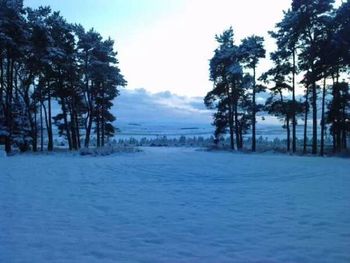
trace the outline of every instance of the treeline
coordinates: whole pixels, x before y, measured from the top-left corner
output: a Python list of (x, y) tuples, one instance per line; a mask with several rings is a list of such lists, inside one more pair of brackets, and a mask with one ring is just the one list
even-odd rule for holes
[[(51, 11), (50, 7), (41, 7), (37, 9), (23, 8), (23, 0), (0, 0), (0, 139), (5, 145), (5, 149), (8, 154), (14, 145), (23, 151), (30, 149), (34, 151), (45, 149), (53, 150), (54, 130), (54, 124), (61, 135), (65, 137), (71, 150), (89, 146), (92, 133), (96, 134), (97, 146), (103, 146), (109, 136), (114, 135), (114, 128), (112, 122), (116, 119), (110, 111), (113, 101), (118, 95), (118, 87), (125, 86), (126, 82), (118, 67), (117, 52), (114, 51), (114, 41), (110, 39), (103, 39), (101, 35), (92, 29), (86, 32), (81, 25), (70, 24), (57, 12)], [(52, 105), (59, 105), (60, 111), (56, 116), (52, 115)]]
[[(258, 36), (251, 36), (242, 40), (241, 45), (235, 45), (232, 27), (216, 37), (219, 46), (210, 62), (210, 78), (214, 84), (213, 90), (208, 93), (204, 101), (207, 107), (211, 109), (217, 109), (214, 115), (215, 135), (218, 140), (225, 133), (229, 133), (232, 149), (243, 147), (243, 135), (252, 129), (252, 151), (256, 151), (256, 114), (260, 111), (264, 111), (281, 119), (287, 134), (287, 151), (297, 152), (297, 144), (296, 127), (299, 121), (304, 121), (303, 152), (308, 153), (308, 120), (312, 122), (312, 140), (311, 150), (312, 154), (325, 154), (325, 137), (326, 129), (333, 137), (333, 152), (339, 152), (347, 149), (347, 143), (350, 130), (350, 100), (349, 85), (344, 79), (348, 77), (350, 62), (350, 2), (345, 0), (340, 7), (334, 8), (334, 0), (293, 0), (290, 9), (285, 12), (282, 21), (278, 22), (275, 29), (268, 33), (276, 40), (277, 50), (271, 53), (270, 57), (274, 66), (258, 78), (255, 73), (260, 59), (265, 58), (264, 39)], [(270, 96), (263, 105), (256, 102), (256, 94), (268, 90)], [(304, 89), (304, 100), (297, 100), (296, 90)]]

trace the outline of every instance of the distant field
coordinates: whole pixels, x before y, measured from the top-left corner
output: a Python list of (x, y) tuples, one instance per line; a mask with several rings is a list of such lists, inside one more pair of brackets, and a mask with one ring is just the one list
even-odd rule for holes
[[(196, 124), (178, 123), (164, 123), (160, 124), (152, 123), (131, 123), (133, 124), (125, 123), (117, 123), (118, 130), (116, 138), (129, 139), (127, 138), (133, 137), (137, 139), (144, 137), (149, 137), (166, 136), (170, 138), (184, 136), (188, 137), (199, 136), (206, 138), (213, 136), (214, 132), (214, 127), (209, 124), (211, 123), (204, 124), (200, 123)], [(282, 124), (266, 124), (262, 122), (257, 124), (257, 137), (261, 137), (266, 138), (269, 140), (273, 140), (276, 138), (283, 139), (287, 139), (286, 130), (282, 128)], [(303, 139), (304, 133), (304, 128), (302, 124), (297, 127), (297, 135), (299, 139)], [(250, 132), (246, 133), (246, 137), (250, 137)], [(308, 133), (311, 138), (311, 129), (309, 129)]]

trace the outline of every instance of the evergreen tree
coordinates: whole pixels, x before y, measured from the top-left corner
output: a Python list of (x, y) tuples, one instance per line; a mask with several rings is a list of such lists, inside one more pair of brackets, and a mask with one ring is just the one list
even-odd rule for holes
[(214, 115), (214, 124), (216, 128), (215, 135), (218, 142), (220, 135), (227, 133), (226, 132), (228, 128), (230, 137), (230, 143), (231, 149), (235, 149), (235, 135), (238, 150), (243, 147), (243, 138), (242, 133), (246, 131), (247, 122), (244, 113), (239, 112), (247, 109), (245, 104), (247, 98), (244, 85), (245, 79), (243, 75), (243, 69), (241, 65), (241, 58), (238, 46), (234, 45), (233, 36), (234, 36), (232, 27), (216, 37), (219, 47), (215, 51), (214, 57), (210, 60), (210, 78), (214, 84), (213, 90), (208, 93), (204, 100), (207, 107), (211, 109), (216, 109), (217, 111)]
[(292, 5), (292, 11), (296, 13), (298, 17), (298, 29), (300, 34), (299, 36), (301, 44), (300, 63), (300, 68), (306, 72), (304, 80), (307, 86), (310, 86), (311, 90), (311, 101), (313, 117), (312, 120), (313, 124), (312, 139), (312, 153), (315, 154), (317, 153), (317, 112), (317, 86), (316, 82), (319, 80), (316, 73), (317, 49), (317, 45), (322, 37), (325, 21), (328, 21), (328, 17), (332, 9), (333, 0), (320, 0), (316, 1), (312, 0), (293, 0)]
[[(112, 124), (115, 118), (110, 111), (113, 101), (118, 94), (118, 86), (125, 86), (126, 82), (118, 67), (117, 54), (113, 49), (114, 43), (111, 39), (103, 40), (99, 34), (93, 31), (86, 33), (82, 27), (70, 25), (58, 12), (51, 12), (50, 7), (41, 7), (37, 9), (23, 8), (23, 2), (12, 0), (0, 0), (0, 141), (4, 139), (6, 152), (10, 153), (13, 145), (23, 150), (29, 149), (29, 143), (33, 151), (37, 150), (39, 140), (42, 151), (47, 140), (47, 147), (49, 151), (53, 150), (53, 121), (57, 125), (60, 135), (65, 136), (68, 142), (69, 148), (75, 150), (81, 148), (81, 129), (90, 130), (94, 121), (101, 145), (105, 145), (105, 139), (114, 134), (114, 128)], [(52, 103), (55, 99), (62, 109), (58, 116), (52, 117)], [(90, 143), (85, 139), (85, 146)], [(87, 137), (91, 135), (85, 132)]]
[(296, 127), (297, 123), (296, 114), (297, 107), (296, 96), (296, 75), (298, 71), (297, 66), (297, 55), (298, 43), (300, 34), (299, 23), (299, 18), (297, 13), (292, 11), (289, 9), (286, 13), (285, 11), (282, 21), (276, 24), (277, 32), (269, 32), (272, 37), (276, 40), (278, 49), (283, 55), (281, 58), (284, 60), (289, 61), (291, 60), (292, 66), (291, 72), (292, 76), (292, 135), (292, 151), (296, 153)]
[(256, 79), (256, 69), (261, 58), (265, 58), (265, 54), (266, 52), (263, 45), (264, 39), (261, 37), (253, 35), (247, 38), (243, 39), (241, 44), (239, 48), (240, 50), (239, 52), (243, 63), (245, 64), (247, 68), (250, 68), (253, 72), (252, 98), (252, 151), (255, 152), (256, 150), (256, 114), (258, 111), (256, 100), (256, 94), (262, 90), (257, 90)]
[(22, 1), (1, 0), (0, 3), (0, 54), (0, 81), (1, 85), (0, 92), (0, 96), (2, 107), (2, 123), (1, 125), (4, 129), (2, 133), (5, 137), (5, 149), (7, 153), (11, 153), (14, 136), (14, 130), (16, 125), (15, 120), (15, 112), (19, 102), (18, 101), (19, 94), (18, 71), (23, 62), (22, 59), (25, 53), (27, 37), (26, 24), (23, 16), (24, 10)]
[(262, 75), (260, 79), (265, 81), (266, 83), (273, 82), (274, 86), (270, 88), (271, 94), (270, 98), (267, 99), (265, 106), (265, 108), (269, 114), (272, 114), (279, 118), (283, 120), (284, 124), (283, 127), (286, 128), (287, 134), (287, 151), (290, 151), (291, 142), (290, 123), (294, 121), (293, 118), (296, 113), (300, 113), (302, 110), (302, 104), (294, 102), (294, 97), (291, 99), (284, 95), (294, 90), (292, 86), (291, 86), (287, 77), (293, 70), (293, 66), (290, 62), (285, 60), (286, 55), (284, 49), (273, 53), (271, 53), (271, 59), (274, 63), (274, 67)]

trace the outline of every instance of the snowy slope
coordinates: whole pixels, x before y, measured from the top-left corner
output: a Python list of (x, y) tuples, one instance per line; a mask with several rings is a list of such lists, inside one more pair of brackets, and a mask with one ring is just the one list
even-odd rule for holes
[(0, 159), (0, 262), (12, 263), (23, 262), (164, 262), (287, 262), (350, 262), (350, 163), (348, 159), (295, 157), (275, 155), (256, 155), (199, 151), (181, 148), (146, 148), (143, 153), (123, 154), (106, 157), (82, 157), (69, 154), (56, 154), (43, 156), (29, 155)]

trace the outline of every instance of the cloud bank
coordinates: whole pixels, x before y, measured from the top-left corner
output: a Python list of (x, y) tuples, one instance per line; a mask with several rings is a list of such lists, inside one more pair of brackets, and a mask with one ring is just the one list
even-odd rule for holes
[(115, 102), (113, 109), (117, 118), (117, 124), (124, 125), (129, 123), (148, 124), (168, 124), (199, 125), (209, 124), (210, 126), (212, 113), (204, 108), (203, 98), (199, 97), (189, 97), (176, 95), (168, 91), (156, 93), (149, 92), (144, 89), (138, 89), (134, 90), (126, 89), (122, 89), (120, 95)]

